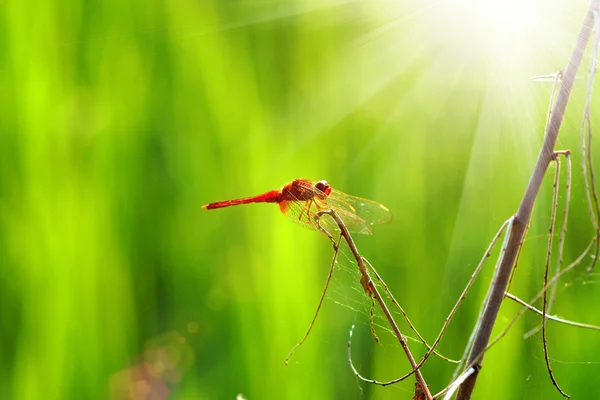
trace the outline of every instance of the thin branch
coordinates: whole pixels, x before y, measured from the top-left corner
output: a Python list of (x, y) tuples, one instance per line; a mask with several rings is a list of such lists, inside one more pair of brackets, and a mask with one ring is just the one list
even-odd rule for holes
[(369, 318), (371, 333), (373, 337), (376, 342), (379, 342), (379, 338), (374, 327), (374, 313), (375, 303), (374, 296), (370, 296), (371, 300), (370, 313), (370, 318)]
[[(546, 319), (567, 325), (568, 325), (580, 328), (600, 331), (600, 326), (591, 325), (591, 324), (580, 323), (568, 320), (558, 317), (546, 314)], [(510, 293), (506, 293), (506, 297), (522, 305), (528, 309), (542, 316), (544, 313), (516, 296)]]
[[(584, 176), (584, 181), (588, 205), (591, 212), (590, 197), (590, 190), (585, 173), (585, 162), (589, 170), (589, 178), (591, 185), (591, 190), (593, 197), (593, 203), (595, 212), (596, 220), (594, 220), (594, 212), (591, 213), (592, 222), (596, 232), (597, 238), (594, 256), (588, 269), (589, 273), (593, 270), (599, 254), (600, 246), (600, 206), (595, 181), (595, 177), (592, 156), (592, 128), (590, 114), (592, 95), (595, 75), (597, 68), (597, 56), (600, 43), (600, 23), (597, 10), (593, 10), (594, 22), (594, 37), (593, 46), (588, 77), (588, 87), (586, 105), (582, 122), (581, 132), (582, 138), (582, 161)], [(587, 158), (585, 152), (585, 138), (584, 140), (587, 125), (587, 133), (588, 147)]]
[(301, 340), (292, 348), (285, 360), (285, 365), (288, 365), (290, 359), (297, 348), (302, 345), (309, 335), (313, 327), (323, 303), (326, 294), (333, 274), (336, 259), (339, 251), (339, 246), (342, 238), (341, 234), (337, 242), (338, 243), (334, 242), (334, 254), (329, 271), (324, 289), (321, 296), (317, 307), (314, 315), (305, 334)]
[(319, 221), (321, 217), (326, 214), (330, 216), (334, 219), (340, 230), (340, 235), (343, 236), (351, 251), (356, 261), (361, 274), (361, 283), (366, 293), (367, 293), (375, 299), (384, 313), (398, 340), (408, 359), (411, 366), (415, 372), (415, 376), (423, 391), (427, 399), (431, 400), (432, 396), (421, 372), (418, 368), (417, 364), (411, 352), (405, 339), (401, 333), (393, 317), (370, 276), (364, 262), (364, 258), (360, 255), (354, 242), (345, 225), (335, 211), (331, 210), (321, 210), (315, 214)]
[(476, 365), (468, 369), (457, 378), (451, 385), (434, 396), (434, 398), (437, 398), (445, 393), (446, 393), (443, 400), (450, 400), (455, 392), (464, 381), (473, 374), (479, 371), (481, 367), (476, 364)]
[[(561, 268), (563, 262), (564, 246), (568, 223), (568, 218), (570, 205), (572, 172), (571, 171), (571, 154), (570, 150), (556, 152), (557, 155), (562, 155), (565, 157), (567, 165), (567, 179), (565, 189), (565, 199), (563, 212), (562, 225), (559, 237), (559, 241), (557, 259), (555, 271), (555, 274), (558, 274)], [(556, 292), (558, 286), (556, 282), (552, 287), (551, 291), (550, 300), (547, 312), (550, 313), (555, 300)]]
[(591, 94), (588, 88), (588, 99), (582, 120), (580, 132), (581, 132), (581, 168), (584, 186), (588, 208), (588, 212), (595, 232), (598, 232), (598, 224), (594, 205), (592, 201), (592, 196), (591, 196), (589, 179), (587, 169), (588, 160), (586, 156), (587, 153), (586, 148), (586, 125), (589, 120), (589, 101)]
[(546, 124), (545, 129), (547, 129), (550, 122), (551, 117), (552, 113), (552, 109), (555, 103), (556, 98), (555, 93), (561, 79), (564, 71), (562, 70), (555, 74), (554, 81), (550, 97), (550, 100), (547, 113)]
[[(544, 292), (548, 290), (558, 279), (581, 263), (585, 257), (589, 252), (596, 241), (596, 237), (594, 236), (584, 251), (570, 264), (558, 274), (554, 276), (542, 290), (540, 290), (536, 296), (531, 299), (528, 303), (533, 304), (541, 298)], [(482, 352), (482, 355), (502, 339), (519, 319), (529, 308), (525, 307), (520, 310), (502, 332), (491, 341)]]
[[(433, 352), (433, 354), (447, 361), (454, 363), (459, 363), (459, 361), (451, 359), (441, 354), (435, 350), (435, 346), (430, 346), (424, 338), (420, 334), (414, 326), (409, 318), (407, 313), (395, 298), (390, 290), (376, 270), (370, 263), (367, 259), (363, 257), (363, 260), (368, 266), (375, 276), (377, 280), (382, 286), (385, 292), (391, 300), (393, 304), (397, 307), (403, 316), (405, 320), (411, 329), (418, 337), (422, 344), (424, 344), (427, 348), (429, 350)], [(421, 364), (425, 361), (423, 360), (419, 362), (418, 366), (423, 365)], [(427, 355), (423, 357), (426, 359), (429, 356)]]
[[(507, 241), (510, 235), (515, 218), (514, 216), (505, 222), (505, 223), (500, 229), (497, 235), (492, 242), (488, 248), (486, 252), (486, 256), (489, 256), (491, 253), (492, 246), (496, 241), (506, 225), (507, 229), (502, 246), (500, 253), (498, 257), (498, 263), (499, 263), (502, 258), (502, 255), (506, 252)], [(462, 364), (464, 364), (472, 350), (473, 345), (475, 337), (476, 328), (473, 332), (470, 336), (462, 356), (461, 360), (461, 364), (458, 365), (453, 375), (452, 380), (456, 380), (462, 368)], [(484, 301), (484, 305), (482, 308), (482, 314), (488, 299), (488, 298)], [(477, 324), (481, 319), (482, 315), (481, 314), (477, 320)], [(496, 272), (498, 269), (498, 264), (496, 266)]]
[[(564, 151), (557, 151), (555, 155), (564, 155), (567, 160), (567, 175), (566, 194), (565, 207), (563, 213), (562, 229), (559, 240), (558, 261), (557, 261), (555, 273), (558, 273), (562, 264), (563, 259), (562, 257), (567, 224), (568, 212), (570, 201), (571, 175), (571, 169), (570, 150)], [(561, 70), (556, 74), (552, 88), (546, 121), (546, 125), (545, 129), (547, 129), (552, 113), (552, 107), (554, 106), (556, 98), (555, 92), (564, 71)], [(517, 266), (519, 255), (522, 249), (523, 241), (521, 241), (520, 246), (512, 273), (506, 291), (510, 290), (511, 283)], [(550, 312), (555, 299), (557, 284), (555, 284), (552, 289), (548, 310)], [(526, 338), (538, 332), (541, 328), (541, 323), (539, 326), (524, 334), (523, 337)], [(558, 178), (557, 174), (554, 184), (555, 189), (559, 187)], [(559, 162), (557, 158), (557, 167)], [(527, 234), (527, 228), (524, 236)]]
[[(567, 163), (567, 181), (565, 189), (566, 193), (564, 207), (563, 211), (562, 226), (559, 238), (559, 245), (555, 273), (558, 274), (563, 262), (564, 246), (568, 220), (568, 213), (570, 205), (571, 185), (571, 179), (572, 179), (570, 151), (566, 150), (567, 151), (557, 151), (556, 155), (564, 155)], [(555, 300), (558, 283), (555, 282), (551, 289), (550, 298), (547, 310), (547, 313), (550, 313)], [(541, 324), (524, 334), (522, 338), (526, 339), (535, 334), (542, 328)], [(555, 180), (556, 187), (558, 187), (558, 180)]]
[[(543, 145), (537, 160), (534, 170), (515, 218), (508, 242), (508, 247), (503, 257), (489, 291), (488, 301), (485, 306), (480, 322), (477, 326), (473, 348), (470, 354), (467, 364), (481, 364), (483, 357), (483, 353), (487, 347), (507, 286), (513, 267), (519, 247), (524, 235), (525, 229), (530, 219), (532, 209), (548, 166), (554, 156), (554, 149), (566, 107), (580, 63), (590, 35), (594, 19), (592, 12), (600, 7), (600, 0), (592, 0), (586, 15), (572, 54), (563, 76), (563, 83), (560, 88), (556, 103), (546, 130)], [(475, 386), (478, 373), (476, 372), (463, 383), (458, 393), (458, 400), (469, 400)]]
[(529, 229), (530, 224), (528, 223), (525, 228), (523, 235), (523, 237), (519, 244), (517, 251), (513, 268), (511, 272), (511, 275), (507, 286), (507, 290), (511, 287), (512, 281), (516, 272), (516, 268), (517, 269), (520, 256), (527, 233)]
[[(514, 217), (510, 217), (501, 227), (492, 240), (478, 265), (472, 274), (466, 286), (445, 321), (435, 341), (413, 370), (398, 378), (388, 381), (379, 381), (364, 377), (357, 371), (353, 364), (351, 356), (351, 339), (348, 344), (348, 359), (351, 367), (356, 376), (365, 382), (382, 386), (386, 386), (394, 384), (404, 380), (408, 378), (420, 368), (431, 354), (439, 343), (451, 320), (461, 304), (481, 270), (485, 262), (489, 257), (494, 246), (498, 239), (506, 229), (509, 230)], [(393, 303), (397, 305), (397, 301), (391, 295)], [(373, 269), (374, 273), (378, 276), (375, 270)]]
[[(466, 365), (465, 370), (469, 370), (469, 369), (481, 365), (478, 361), (486, 352), (502, 339), (525, 312), (530, 308), (524, 306), (516, 315), (500, 334), (491, 341), (489, 343), (480, 353), (476, 354), (471, 358), (475, 359)], [(529, 303), (532, 304), (539, 300), (542, 296), (544, 292), (548, 290), (558, 279), (581, 263), (596, 241), (596, 237), (594, 236), (584, 251), (570, 264), (558, 274), (554, 276), (548, 283)], [(448, 387), (452, 386), (457, 379), (453, 379), (453, 382)]]
[[(553, 195), (551, 216), (550, 220), (549, 235), (546, 259), (545, 263), (544, 282), (544, 287), (547, 287), (548, 281), (549, 269), (552, 251), (556, 210), (558, 206), (558, 184), (560, 173), (560, 164), (558, 156), (555, 155), (556, 168), (555, 171), (555, 177), (553, 187)], [(543, 296), (542, 334), (542, 338), (544, 353), (544, 357), (547, 369), (552, 382), (556, 388), (565, 398), (571, 398), (560, 386), (554, 376), (551, 366), (548, 351), (547, 341), (546, 322), (547, 297), (547, 292), (545, 289)]]

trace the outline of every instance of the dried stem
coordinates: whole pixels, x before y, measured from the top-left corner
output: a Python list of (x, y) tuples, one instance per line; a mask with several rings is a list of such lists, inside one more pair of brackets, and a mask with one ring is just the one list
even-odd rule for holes
[(342, 236), (340, 236), (337, 243), (331, 239), (334, 245), (334, 254), (329, 271), (324, 289), (320, 298), (317, 308), (313, 317), (305, 334), (301, 340), (292, 348), (285, 360), (285, 365), (288, 365), (290, 359), (294, 353), (297, 348), (302, 345), (309, 335), (313, 327), (323, 303), (326, 294), (331, 280), (335, 264), (339, 250), (339, 246), (342, 238)]
[[(553, 195), (551, 216), (550, 221), (549, 234), (544, 276), (544, 287), (546, 287), (548, 283), (549, 270), (552, 252), (556, 211), (558, 204), (558, 185), (560, 173), (560, 162), (558, 157), (555, 153), (556, 170), (555, 168), (555, 177), (553, 187)], [(570, 398), (570, 396), (563, 391), (553, 374), (548, 353), (546, 323), (546, 312), (548, 299), (547, 298), (547, 291), (544, 291), (543, 297), (542, 318), (542, 338), (545, 362), (547, 367), (548, 372), (552, 382), (559, 392), (566, 398)]]
[(477, 364), (472, 367), (468, 369), (464, 372), (449, 386), (440, 392), (435, 395), (434, 398), (438, 398), (445, 393), (444, 400), (450, 400), (456, 391), (465, 380), (473, 374), (479, 371), (481, 367)]
[[(561, 276), (572, 270), (583, 261), (585, 257), (589, 252), (596, 241), (596, 237), (594, 237), (583, 252), (570, 264), (566, 267), (558, 274), (557, 274), (549, 281), (547, 285), (542, 288), (539, 293), (528, 302), (529, 304), (533, 304), (541, 298), (544, 292), (548, 290), (552, 285), (556, 283)], [(508, 332), (517, 321), (530, 307), (525, 307), (520, 310), (502, 332), (489, 343), (487, 347), (483, 350), (481, 355), (488, 350), (506, 335)]]
[[(597, 239), (593, 259), (587, 271), (592, 271), (597, 260), (600, 248), (600, 206), (596, 187), (592, 156), (592, 128), (590, 114), (592, 95), (595, 75), (597, 67), (597, 59), (598, 49), (600, 45), (600, 23), (597, 9), (593, 11), (594, 25), (594, 35), (593, 46), (588, 77), (588, 87), (585, 111), (582, 119), (581, 132), (581, 144), (582, 156), (581, 163), (588, 207), (593, 227), (594, 227)], [(588, 149), (586, 158), (585, 146), (586, 134), (587, 132)], [(586, 171), (586, 162), (589, 169), (589, 183)], [(593, 204), (590, 195), (590, 190), (593, 196)]]
[[(432, 353), (441, 340), (451, 320), (469, 291), (487, 259), (491, 254), (492, 249), (499, 238), (506, 229), (510, 230), (513, 219), (511, 216), (501, 227), (492, 240), (478, 265), (472, 274), (466, 286), (445, 321), (437, 337), (432, 346), (428, 346), (428, 350), (413, 370), (398, 378), (388, 381), (379, 381), (364, 377), (357, 371), (353, 364), (351, 356), (351, 338), (348, 343), (348, 356), (349, 362), (353, 371), (358, 378), (366, 382), (383, 386), (391, 385), (407, 379), (420, 368)], [(387, 285), (383, 284), (394, 303), (400, 308), (399, 304), (387, 289)], [(363, 258), (373, 271), (379, 281), (383, 282), (375, 270), (371, 267), (367, 260)]]
[[(571, 165), (570, 150), (564, 151), (557, 151), (556, 155), (562, 155), (565, 157), (567, 164), (567, 182), (565, 188), (566, 195), (565, 196), (565, 202), (563, 211), (562, 226), (559, 238), (558, 252), (555, 273), (558, 274), (563, 262), (564, 245), (567, 228), (568, 218), (568, 213), (570, 204), (571, 186)], [(557, 282), (552, 287), (548, 304), (547, 313), (551, 313), (552, 307), (555, 301), (557, 286)], [(540, 325), (532, 329), (524, 334), (523, 337), (525, 339), (537, 333), (542, 327), (540, 323)], [(554, 185), (558, 189), (558, 175), (557, 173)], [(559, 165), (559, 160), (557, 157), (557, 169)]]
[[(486, 351), (487, 351), (502, 339), (520, 318), (531, 306), (527, 306), (522, 308), (500, 334), (491, 341), (490, 341), (488, 345), (477, 354), (475, 354), (474, 361), (466, 364), (465, 371), (480, 366), (479, 359), (482, 358)], [(590, 251), (596, 240), (595, 235), (584, 251), (570, 264), (551, 279), (548, 283), (534, 298), (529, 301), (529, 304), (533, 304), (540, 299), (545, 291), (546, 291), (562, 276), (573, 269), (582, 262), (585, 257)], [(448, 388), (454, 385), (460, 378), (452, 380), (454, 381), (448, 386)], [(445, 390), (434, 396), (437, 397), (445, 392)], [(506, 293), (506, 294), (508, 298), (508, 293)]]
[[(377, 280), (383, 287), (385, 292), (391, 300), (393, 304), (397, 307), (405, 319), (411, 329), (418, 337), (421, 342), (427, 347), (428, 351), (417, 366), (420, 367), (429, 356), (432, 353), (445, 360), (454, 363), (459, 363), (459, 361), (450, 359), (444, 356), (435, 350), (437, 343), (431, 346), (427, 342), (413, 325), (406, 312), (393, 295), (386, 284), (376, 270), (364, 256), (363, 260), (368, 266), (375, 276)], [(438, 336), (440, 340), (447, 326), (447, 322)], [(476, 277), (478, 272), (476, 272), (472, 278)], [(450, 315), (447, 319), (448, 324), (451, 316)], [(456, 305), (453, 310), (457, 309), (458, 305)], [(459, 305), (461, 300), (460, 298), (458, 303)]]
[[(568, 320), (554, 316), (546, 314), (546, 319), (567, 325), (568, 325), (580, 328), (600, 331), (600, 326), (591, 325), (591, 324), (580, 323)], [(528, 309), (542, 316), (544, 311), (539, 310), (516, 296), (511, 294), (507, 292), (506, 297), (522, 305)]]
[(326, 214), (332, 217), (336, 222), (340, 230), (340, 235), (344, 238), (356, 261), (361, 274), (361, 283), (365, 291), (377, 302), (384, 313), (398, 340), (415, 374), (417, 381), (420, 385), (423, 392), (428, 400), (432, 400), (432, 396), (421, 372), (418, 368), (417, 364), (409, 348), (405, 338), (401, 333), (393, 317), (371, 278), (365, 265), (364, 258), (360, 255), (354, 242), (345, 225), (334, 210), (323, 210), (316, 213), (316, 218), (320, 218), (321, 216)]
[[(508, 237), (510, 236), (510, 232), (514, 221), (514, 215), (502, 226), (486, 252), (486, 258), (490, 256), (493, 246), (505, 228), (506, 228), (506, 232), (498, 260), (498, 264), (506, 249)], [(461, 359), (461, 363), (457, 367), (453, 375), (453, 380), (457, 379), (463, 365), (466, 361), (470, 352), (471, 352), (475, 337), (475, 329), (470, 337), (464, 351)], [(463, 293), (470, 288), (468, 286)], [(478, 323), (482, 317), (478, 318)], [(498, 265), (496, 265), (496, 270), (498, 269)]]
[[(571, 193), (572, 180), (571, 153), (568, 149), (567, 151), (556, 152), (557, 155), (562, 155), (565, 157), (567, 165), (567, 174), (565, 190), (565, 198), (561, 231), (559, 237), (559, 241), (557, 259), (556, 263), (555, 274), (558, 274), (561, 268), (563, 262), (565, 238), (567, 230)], [(555, 299), (557, 287), (557, 283), (555, 283), (552, 288), (548, 312), (550, 312)]]
[[(474, 344), (467, 362), (468, 365), (476, 365), (482, 362), (484, 352), (489, 341), (508, 283), (518, 251), (519, 245), (523, 239), (526, 227), (530, 219), (532, 209), (543, 179), (549, 164), (554, 159), (554, 148), (563, 119), (565, 110), (578, 69), (591, 32), (594, 20), (593, 11), (598, 9), (600, 5), (600, 0), (592, 0), (586, 15), (572, 54), (563, 76), (563, 83), (560, 88), (554, 109), (545, 133), (544, 141), (532, 175), (517, 213), (508, 240), (508, 246), (502, 258), (490, 288), (480, 321), (476, 328)], [(457, 399), (462, 400), (470, 399), (479, 373), (475, 371), (460, 387)]]

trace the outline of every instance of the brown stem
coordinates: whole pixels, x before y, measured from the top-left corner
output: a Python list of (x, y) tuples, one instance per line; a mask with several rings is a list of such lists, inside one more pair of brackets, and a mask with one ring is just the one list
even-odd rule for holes
[[(555, 270), (555, 274), (559, 274), (563, 261), (563, 255), (566, 232), (567, 230), (568, 214), (570, 203), (571, 181), (571, 160), (570, 156), (571, 152), (570, 150), (556, 151), (557, 157), (562, 154), (565, 158), (567, 163), (567, 182), (565, 188), (565, 203), (563, 211), (562, 226), (559, 238), (558, 252)], [(558, 285), (556, 281), (550, 292), (550, 298), (548, 302), (547, 314), (550, 314), (555, 300)], [(525, 340), (540, 331), (542, 327), (541, 324), (522, 335)], [(555, 181), (555, 186), (558, 186), (558, 181)], [(557, 158), (557, 169), (559, 164), (558, 163), (559, 159)]]
[(289, 361), (293, 355), (296, 349), (303, 344), (308, 337), (315, 323), (318, 316), (324, 300), (332, 278), (333, 273), (339, 250), (339, 246), (341, 242), (342, 237), (341, 235), (336, 243), (331, 236), (327, 233), (334, 246), (334, 255), (332, 259), (329, 271), (324, 289), (322, 293), (316, 309), (315, 313), (305, 334), (302, 338), (291, 350), (285, 360), (285, 365), (288, 365)]
[[(597, 59), (600, 33), (600, 29), (597, 12), (595, 12), (594, 30), (595, 29), (590, 67), (588, 77), (588, 86), (586, 106), (584, 113), (584, 117), (582, 120), (582, 159), (583, 171), (585, 174), (585, 165), (587, 161), (589, 172), (589, 179), (591, 187), (588, 187), (587, 176), (584, 175), (584, 181), (588, 202), (588, 207), (591, 200), (589, 192), (591, 191), (593, 195), (593, 202), (596, 220), (594, 222), (592, 214), (592, 223), (595, 228), (597, 240), (593, 260), (588, 268), (588, 272), (592, 271), (598, 258), (600, 247), (598, 243), (600, 239), (600, 204), (597, 190), (595, 182), (595, 178), (594, 167), (592, 157), (592, 123), (590, 115), (593, 87), (597, 66)], [(587, 132), (588, 140), (588, 147), (587, 158), (585, 152), (585, 145), (584, 132)]]
[[(488, 259), (495, 244), (505, 230), (509, 230), (514, 217), (510, 217), (501, 227), (492, 240), (478, 265), (472, 274), (466, 286), (447, 317), (436, 339), (431, 346), (426, 345), (428, 350), (413, 369), (409, 372), (395, 379), (387, 381), (379, 381), (363, 377), (356, 369), (353, 364), (351, 357), (351, 339), (348, 343), (348, 357), (351, 368), (357, 377), (363, 381), (382, 386), (388, 386), (402, 381), (408, 378), (414, 373), (423, 365), (439, 343), (453, 317), (457, 311), (462, 302), (466, 297), (475, 280), (483, 267), (486, 260)], [(399, 304), (395, 299), (375, 270), (364, 257), (363, 260), (370, 268), (379, 280), (394, 304), (401, 308)], [(462, 365), (466, 356), (457, 363)], [(504, 243), (501, 252), (504, 252)]]
[[(467, 364), (481, 364), (483, 357), (483, 352), (487, 346), (503, 299), (519, 247), (524, 235), (525, 229), (530, 218), (532, 209), (548, 166), (554, 156), (554, 148), (563, 119), (565, 110), (578, 69), (593, 26), (593, 10), (597, 10), (600, 5), (600, 0), (592, 0), (588, 9), (571, 57), (563, 75), (563, 80), (550, 121), (546, 129), (543, 145), (539, 154), (534, 170), (515, 218), (506, 249), (490, 287), (484, 309), (476, 331), (474, 343)], [(459, 390), (457, 400), (463, 400), (470, 399), (478, 376), (478, 371), (465, 381)]]
[[(560, 323), (580, 328), (593, 330), (600, 331), (600, 326), (591, 325), (591, 324), (580, 323), (568, 320), (554, 316), (546, 314), (546, 319)], [(539, 310), (528, 303), (522, 300), (516, 296), (510, 293), (506, 293), (506, 297), (534, 312), (541, 316), (544, 314), (543, 311)]]
[(341, 236), (343, 236), (351, 251), (356, 261), (361, 273), (361, 283), (365, 291), (379, 304), (395, 334), (411, 366), (415, 372), (415, 377), (426, 397), (426, 399), (431, 400), (432, 396), (421, 372), (418, 368), (415, 359), (409, 349), (406, 340), (400, 331), (397, 324), (371, 278), (365, 265), (363, 257), (359, 253), (355, 244), (345, 225), (334, 210), (324, 210), (316, 213), (318, 219), (324, 214), (331, 216), (339, 227)]
[[(556, 212), (558, 205), (558, 185), (560, 173), (560, 162), (558, 157), (555, 153), (556, 170), (555, 168), (555, 176), (553, 188), (553, 196), (548, 243), (544, 277), (544, 288), (548, 283), (548, 278), (552, 251)], [(552, 382), (558, 391), (566, 398), (570, 398), (570, 396), (561, 388), (556, 379), (552, 370), (549, 355), (547, 341), (546, 317), (548, 298), (548, 292), (544, 291), (543, 297), (542, 334), (542, 338), (546, 367)]]
[[(532, 304), (539, 300), (548, 289), (553, 285), (565, 274), (571, 271), (582, 262), (589, 253), (596, 241), (596, 236), (594, 236), (584, 251), (570, 264), (553, 277), (548, 283), (535, 297), (527, 303)], [(523, 307), (508, 324), (501, 333), (492, 340), (477, 356), (473, 357), (475, 361), (466, 365), (465, 370), (467, 372), (470, 368), (474, 368), (478, 371), (480, 369), (480, 365), (476, 360), (482, 358), (484, 353), (500, 341), (509, 331), (519, 319), (529, 308), (527, 307)], [(454, 381), (450, 386), (440, 393), (441, 394), (445, 392), (450, 387), (454, 385)], [(439, 394), (435, 394), (434, 398), (437, 398)]]

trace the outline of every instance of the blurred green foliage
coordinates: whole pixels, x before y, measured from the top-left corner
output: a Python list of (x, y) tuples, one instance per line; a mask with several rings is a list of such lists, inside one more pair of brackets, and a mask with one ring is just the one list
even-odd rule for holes
[[(383, 388), (358, 382), (345, 360), (349, 327), (357, 325), (352, 353), (357, 367), (367, 376), (386, 381), (409, 370), (401, 350), (391, 337), (375, 345), (368, 332), (368, 310), (351, 304), (365, 299), (356, 280), (336, 281), (334, 301), (328, 299), (311, 335), (286, 368), (282, 360), (307, 329), (330, 264), (331, 246), (323, 237), (288, 222), (273, 205), (253, 205), (207, 212), (199, 207), (208, 202), (257, 194), (278, 187), (295, 178), (326, 179), (338, 190), (383, 202), (394, 212), (393, 223), (377, 227), (374, 237), (356, 237), (360, 251), (373, 263), (423, 335), (431, 342), (496, 230), (516, 210), (541, 143), (551, 83), (535, 83), (529, 78), (564, 68), (588, 2), (543, 2), (531, 20), (530, 36), (519, 36), (504, 49), (483, 34), (489, 27), (463, 24), (468, 11), (454, 2), (210, 1), (129, 2), (68, 0), (28, 3), (9, 0), (0, 10), (0, 399), (168, 398), (177, 399), (231, 399), (241, 392), (247, 399), (366, 398), (411, 398), (414, 380)], [(539, 323), (538, 315), (526, 315), (503, 341), (487, 354), (475, 398), (559, 398), (545, 371), (540, 335), (524, 341), (521, 335)], [(600, 391), (598, 379), (599, 334), (549, 323), (549, 345), (557, 378), (573, 397), (589, 398)], [(573, 260), (593, 237), (578, 167), (579, 128), (585, 97), (585, 79), (576, 85), (558, 146), (574, 150), (573, 201), (565, 261)], [(541, 288), (552, 182), (546, 180), (511, 291), (527, 300)], [(590, 259), (561, 283), (554, 312), (566, 318), (598, 324), (598, 276), (583, 273)], [(459, 358), (474, 324), (491, 275), (491, 260), (439, 348), (447, 357)], [(435, 392), (449, 383), (454, 365), (432, 358), (422, 371)], [(498, 333), (519, 308), (506, 303), (500, 314)], [(599, 104), (593, 103), (593, 122), (600, 121)], [(418, 358), (424, 347), (411, 343)], [(150, 389), (155, 397), (142, 397)]]

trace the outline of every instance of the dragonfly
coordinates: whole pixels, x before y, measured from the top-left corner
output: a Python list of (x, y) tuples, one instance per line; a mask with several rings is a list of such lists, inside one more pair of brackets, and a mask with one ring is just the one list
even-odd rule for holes
[(252, 203), (277, 203), (282, 213), (291, 220), (311, 230), (316, 230), (339, 231), (339, 227), (332, 219), (319, 217), (321, 211), (334, 211), (346, 226), (350, 233), (364, 234), (369, 235), (373, 233), (372, 226), (376, 224), (389, 223), (392, 219), (392, 214), (388, 208), (377, 202), (346, 194), (331, 187), (325, 179), (315, 182), (304, 179), (295, 179), (278, 190), (272, 190), (256, 196), (216, 202), (201, 206), (208, 210)]

